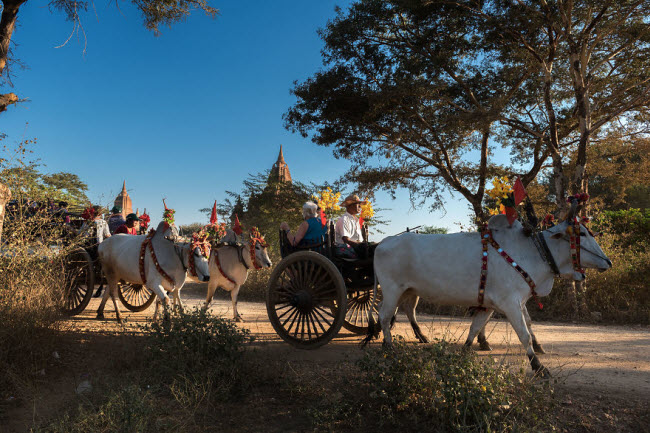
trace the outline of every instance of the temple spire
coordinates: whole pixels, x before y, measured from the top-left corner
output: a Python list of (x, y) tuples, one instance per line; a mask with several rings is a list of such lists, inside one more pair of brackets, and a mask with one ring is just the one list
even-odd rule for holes
[(277, 161), (279, 163), (285, 163), (285, 161), (284, 159), (282, 145), (280, 145), (280, 149)]
[(127, 192), (126, 190), (125, 183), (125, 179), (123, 182), (123, 187), (121, 192), (123, 193), (123, 194)]

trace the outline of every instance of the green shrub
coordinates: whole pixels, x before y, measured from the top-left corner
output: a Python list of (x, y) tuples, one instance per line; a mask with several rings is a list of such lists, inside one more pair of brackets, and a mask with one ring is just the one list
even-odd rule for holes
[(513, 373), (503, 366), (495, 364), (491, 358), (480, 360), (474, 352), (459, 349), (444, 341), (425, 346), (409, 344), (397, 338), (394, 351), (369, 350), (358, 363), (359, 373), (357, 383), (347, 388), (344, 395), (336, 401), (325, 404), (311, 413), (314, 421), (322, 427), (331, 428), (348, 425), (352, 422), (367, 424), (375, 422), (381, 425), (389, 425), (403, 430), (414, 431), (424, 428), (429, 431), (534, 431), (544, 420), (545, 413), (549, 411), (552, 391), (547, 385), (535, 385), (523, 372)]
[(603, 211), (593, 222), (593, 228), (598, 231), (606, 233), (615, 236), (613, 244), (623, 247), (632, 246), (636, 244), (644, 244), (650, 242), (650, 209), (628, 209), (630, 210), (608, 211)]
[(177, 391), (182, 382), (186, 388), (187, 381), (198, 383), (211, 383), (216, 396), (227, 398), (237, 395), (248, 386), (250, 377), (250, 364), (245, 352), (245, 343), (252, 341), (248, 330), (239, 328), (230, 321), (213, 315), (196, 307), (187, 313), (173, 314), (170, 319), (148, 324), (143, 329), (145, 336), (145, 348), (152, 373), (159, 376), (162, 382), (175, 384)]
[(111, 391), (106, 399), (102, 404), (95, 406), (89, 401), (80, 404), (77, 412), (73, 414), (66, 414), (58, 420), (43, 428), (35, 430), (50, 433), (76, 433), (99, 432), (142, 433), (146, 432), (161, 431), (156, 425), (155, 410), (151, 394), (143, 390), (136, 385), (132, 385), (115, 391)]

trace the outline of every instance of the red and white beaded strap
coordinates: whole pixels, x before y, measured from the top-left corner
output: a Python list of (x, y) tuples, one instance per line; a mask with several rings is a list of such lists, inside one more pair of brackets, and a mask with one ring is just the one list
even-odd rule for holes
[(175, 287), (175, 282), (160, 266), (155, 253), (151, 239), (155, 234), (155, 230), (152, 229), (148, 234), (146, 238), (141, 247), (139, 267), (142, 280), (144, 285), (146, 282), (146, 276), (144, 268), (144, 257), (146, 253), (146, 248), (149, 244), (150, 252), (151, 256), (157, 271), (162, 275), (164, 279), (168, 280)]
[(486, 226), (481, 233), (481, 240), (483, 248), (482, 255), (482, 265), (478, 299), (479, 304), (478, 308), (483, 308), (483, 304), (487, 274), (487, 262), (488, 252), (487, 243), (491, 244), (504, 259), (519, 273), (529, 286), (531, 290), (531, 294), (538, 304), (539, 308), (542, 309), (543, 305), (539, 300), (535, 289), (536, 285), (528, 273), (519, 266), (500, 246), (492, 236), (491, 230), (490, 231)]
[(218, 250), (215, 248), (214, 250), (215, 262), (219, 271), (224, 278), (225, 278), (234, 285), (237, 286), (237, 283), (232, 279), (226, 275), (221, 266), (218, 256)]

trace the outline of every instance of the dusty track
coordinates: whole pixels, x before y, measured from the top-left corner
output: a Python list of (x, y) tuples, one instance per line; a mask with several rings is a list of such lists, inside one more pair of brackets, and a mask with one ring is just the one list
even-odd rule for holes
[[(644, 398), (650, 395), (650, 328), (638, 326), (594, 326), (544, 322), (533, 324), (533, 329), (547, 353), (540, 358), (561, 384), (573, 390), (595, 395), (604, 395), (635, 398)], [(239, 302), (239, 312), (247, 322), (239, 324), (249, 330), (256, 338), (255, 346), (275, 358), (298, 362), (312, 362), (316, 364), (345, 359), (355, 359), (363, 353), (358, 347), (360, 337), (343, 330), (331, 343), (317, 350), (297, 350), (285, 343), (277, 336), (269, 322), (264, 303)], [(488, 338), (494, 351), (488, 353), (498, 361), (528, 368), (525, 354), (511, 326), (502, 320), (492, 320), (487, 327)], [(432, 339), (445, 337), (463, 343), (471, 321), (466, 318), (453, 318), (438, 316), (420, 315), (418, 319), (424, 332)], [(122, 328), (116, 324), (111, 301), (107, 303), (106, 315), (107, 321), (97, 321), (94, 317), (99, 301), (94, 298), (84, 313), (70, 320), (72, 327), (89, 332), (118, 331)], [(204, 285), (187, 285), (181, 294), (186, 307), (201, 305), (206, 290)], [(231, 301), (220, 298), (213, 301), (211, 311), (228, 318), (232, 315)], [(398, 315), (398, 321), (394, 332), (403, 336), (410, 341), (416, 340), (404, 315)], [(143, 323), (153, 315), (153, 307), (143, 313), (132, 313), (120, 308), (128, 323)], [(488, 356), (487, 352), (478, 352), (483, 356)]]

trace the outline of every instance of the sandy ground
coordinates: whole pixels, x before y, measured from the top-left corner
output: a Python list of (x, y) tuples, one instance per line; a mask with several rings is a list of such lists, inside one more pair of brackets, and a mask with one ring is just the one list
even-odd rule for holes
[[(533, 324), (533, 329), (547, 353), (539, 358), (549, 369), (559, 383), (572, 389), (597, 396), (602, 395), (638, 398), (650, 398), (650, 328), (643, 326), (598, 326), (543, 322)], [(255, 349), (264, 351), (275, 357), (299, 362), (303, 361), (320, 363), (329, 360), (352, 359), (360, 357), (362, 353), (358, 346), (361, 337), (343, 330), (331, 343), (316, 350), (301, 350), (284, 343), (275, 333), (268, 319), (265, 304), (256, 302), (239, 302), (238, 310), (246, 322), (239, 325), (250, 330), (256, 338)], [(492, 320), (486, 328), (489, 340), (493, 348), (492, 352), (478, 352), (483, 356), (493, 356), (496, 362), (506, 362), (515, 366), (520, 365), (528, 369), (527, 357), (511, 326), (505, 320)], [(431, 339), (444, 337), (462, 343), (466, 337), (470, 322), (469, 318), (452, 318), (440, 316), (419, 315), (418, 319), (423, 330)], [(70, 320), (74, 328), (87, 331), (114, 330), (121, 329), (115, 324), (112, 303), (108, 302), (106, 310), (107, 321), (97, 321), (94, 315), (100, 300), (94, 298), (84, 313)], [(206, 286), (195, 284), (183, 288), (182, 297), (186, 307), (200, 306), (205, 295)], [(232, 305), (222, 296), (211, 304), (212, 313), (232, 318)], [(399, 315), (394, 332), (411, 341), (416, 341), (405, 315)], [(144, 312), (132, 313), (121, 307), (122, 312), (128, 323), (142, 323), (153, 315), (153, 306)]]

